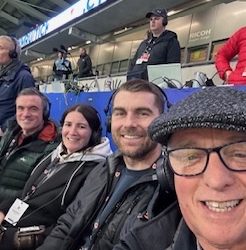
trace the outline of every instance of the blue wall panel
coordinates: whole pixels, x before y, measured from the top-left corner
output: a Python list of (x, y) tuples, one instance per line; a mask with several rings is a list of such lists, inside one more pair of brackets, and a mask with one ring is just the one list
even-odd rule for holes
[[(96, 108), (99, 113), (101, 117), (102, 124), (103, 130), (103, 135), (107, 135), (111, 142), (112, 148), (114, 149), (116, 148), (112, 141), (111, 135), (106, 133), (106, 116), (104, 110), (107, 104), (112, 92), (83, 92), (78, 95), (71, 93), (66, 94), (60, 93), (48, 93), (47, 95), (51, 103), (51, 118), (58, 123), (59, 122), (64, 111), (68, 108), (76, 104), (81, 103), (85, 103), (91, 105)], [(165, 89), (165, 93), (166, 93), (169, 101), (173, 104), (180, 100), (181, 100), (193, 93), (199, 90), (199, 88), (187, 88), (182, 90), (176, 89)], [(246, 91), (246, 86), (244, 87), (237, 87), (245, 91)]]

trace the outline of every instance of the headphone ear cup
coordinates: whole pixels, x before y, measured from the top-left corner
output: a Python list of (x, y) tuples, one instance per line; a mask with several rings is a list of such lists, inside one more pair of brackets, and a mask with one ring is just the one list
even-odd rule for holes
[(47, 121), (49, 119), (50, 113), (51, 104), (46, 96), (43, 96), (46, 104), (45, 105), (43, 113), (43, 117), (44, 121)]
[(17, 52), (13, 50), (12, 49), (9, 53), (9, 57), (13, 59), (16, 58), (17, 58)]
[(108, 116), (107, 118), (106, 129), (108, 133), (111, 133), (111, 116)]
[(167, 17), (163, 17), (162, 24), (164, 26), (166, 26), (168, 22), (167, 19)]
[(167, 159), (165, 158), (162, 165), (157, 166), (156, 171), (158, 181), (162, 190), (166, 193), (173, 193), (175, 192), (174, 183), (174, 177), (173, 173), (170, 168), (168, 164)]
[(92, 136), (91, 134), (90, 145), (95, 145), (100, 143), (101, 139), (102, 128), (100, 127), (97, 131), (93, 131)]
[(14, 37), (10, 37), (14, 45), (14, 49), (9, 51), (9, 57), (13, 59), (17, 58), (18, 56), (18, 54), (16, 50), (17, 48), (17, 42), (15, 38)]

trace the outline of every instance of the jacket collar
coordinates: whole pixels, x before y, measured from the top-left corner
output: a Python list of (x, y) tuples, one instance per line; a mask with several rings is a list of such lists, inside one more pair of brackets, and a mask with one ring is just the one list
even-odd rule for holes
[(197, 242), (196, 238), (192, 232), (190, 230), (183, 219), (181, 219), (181, 221), (175, 235), (174, 239), (173, 248), (171, 249), (176, 250), (181, 250), (179, 249), (186, 250), (197, 250)]
[(4, 67), (0, 70), (0, 80), (8, 82), (13, 80), (14, 78), (15, 80), (16, 75), (20, 70), (23, 66), (23, 63), (17, 59), (15, 59), (8, 65)]

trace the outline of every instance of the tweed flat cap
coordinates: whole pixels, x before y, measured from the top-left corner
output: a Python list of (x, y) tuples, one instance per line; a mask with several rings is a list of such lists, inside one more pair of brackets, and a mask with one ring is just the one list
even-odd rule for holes
[(149, 132), (151, 139), (165, 145), (167, 144), (169, 136), (177, 130), (189, 128), (215, 128), (236, 131), (246, 131), (246, 91), (241, 91), (231, 87), (208, 87), (189, 96), (171, 107), (167, 113), (164, 113), (152, 122), (149, 128)]

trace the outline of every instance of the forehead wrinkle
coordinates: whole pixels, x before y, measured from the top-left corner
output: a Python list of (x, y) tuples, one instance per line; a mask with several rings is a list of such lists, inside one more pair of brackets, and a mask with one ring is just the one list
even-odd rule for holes
[(215, 147), (216, 146), (226, 144), (232, 142), (236, 142), (244, 140), (246, 140), (246, 133), (241, 132), (229, 131), (220, 129), (199, 128), (195, 129), (186, 129), (180, 130), (174, 133), (169, 140), (168, 145), (168, 147), (174, 147), (172, 146), (179, 147), (198, 147), (202, 145), (206, 145), (206, 143), (210, 142), (210, 145), (212, 141)]

